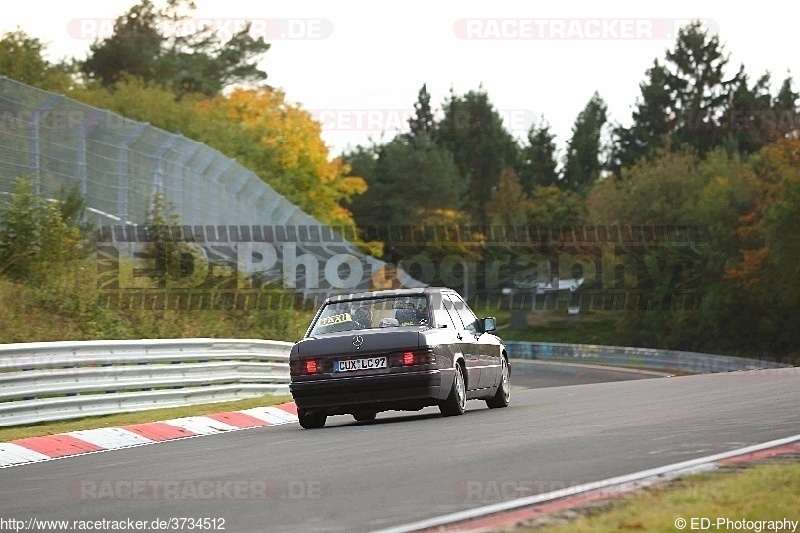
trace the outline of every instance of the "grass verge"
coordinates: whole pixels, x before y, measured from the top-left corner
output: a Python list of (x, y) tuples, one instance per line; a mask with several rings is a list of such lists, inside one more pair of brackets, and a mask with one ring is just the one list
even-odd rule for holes
[(528, 327), (524, 329), (515, 329), (509, 328), (501, 330), (500, 335), (504, 340), (538, 342), (549, 342), (575, 344), (619, 345), (620, 341), (616, 326), (616, 317), (610, 313), (595, 313), (589, 312), (578, 315), (569, 315), (565, 313), (544, 312), (528, 314)]
[(233, 411), (274, 405), (291, 401), (291, 396), (270, 396), (219, 403), (205, 404), (174, 408), (157, 409), (109, 415), (88, 417), (64, 421), (49, 422), (33, 425), (0, 428), (0, 442), (5, 442), (16, 439), (48, 435), (73, 431), (153, 422), (189, 416), (196, 416), (219, 412)]
[[(559, 520), (563, 523), (534, 528), (537, 533), (609, 532), (614, 531), (681, 531), (675, 525), (679, 518), (685, 520), (684, 530), (692, 531), (692, 518), (696, 519), (694, 530), (702, 529), (700, 519), (708, 518), (712, 526), (706, 530), (726, 530), (726, 526), (716, 527), (718, 518), (726, 518), (733, 521), (800, 520), (797, 497), (800, 492), (800, 463), (779, 463), (754, 466), (743, 470), (726, 469), (708, 474), (700, 474), (678, 479), (669, 484), (640, 492), (607, 506), (591, 506), (579, 511), (580, 518), (567, 521), (567, 517), (552, 517), (551, 523)], [(533, 531), (531, 523), (516, 530)], [(762, 525), (762, 531), (770, 530)]]

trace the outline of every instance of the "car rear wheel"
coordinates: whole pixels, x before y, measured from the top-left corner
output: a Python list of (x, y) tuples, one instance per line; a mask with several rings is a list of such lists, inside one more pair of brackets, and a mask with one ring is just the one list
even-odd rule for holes
[(375, 420), (376, 416), (377, 413), (373, 412), (368, 412), (370, 413), (361, 413), (353, 414), (354, 419), (359, 422), (362, 422)]
[(440, 404), (440, 410), (443, 416), (454, 416), (464, 414), (466, 406), (466, 390), (462, 366), (456, 363), (456, 368), (455, 377), (452, 388), (448, 397), (444, 402)]
[(510, 400), (510, 386), (509, 369), (505, 357), (501, 357), (501, 382), (495, 395), (491, 398), (486, 400), (486, 403), (489, 408), (499, 408), (508, 407)]
[(324, 427), (328, 415), (318, 413), (310, 412), (304, 409), (298, 409), (298, 417), (300, 425), (305, 429), (316, 429)]

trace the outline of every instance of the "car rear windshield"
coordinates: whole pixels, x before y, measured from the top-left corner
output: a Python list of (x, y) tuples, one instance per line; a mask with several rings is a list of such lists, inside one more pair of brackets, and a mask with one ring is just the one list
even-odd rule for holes
[(314, 323), (309, 335), (313, 336), (343, 331), (377, 328), (409, 326), (427, 326), (430, 322), (428, 311), (428, 303), (425, 296), (414, 296), (410, 297), (391, 297), (327, 303)]

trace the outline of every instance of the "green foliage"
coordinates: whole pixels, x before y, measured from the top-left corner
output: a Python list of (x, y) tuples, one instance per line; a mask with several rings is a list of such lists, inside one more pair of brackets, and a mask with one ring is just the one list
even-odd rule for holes
[(612, 147), (610, 159), (610, 167), (618, 174), (622, 168), (629, 166), (663, 146), (663, 141), (672, 131), (671, 119), (667, 112), (674, 105), (668, 84), (669, 73), (665, 67), (655, 60), (652, 67), (646, 71), (646, 80), (640, 84), (641, 95), (634, 107), (632, 118), (633, 123), (630, 127), (614, 126), (613, 131), (614, 142)]
[(491, 195), (486, 204), (486, 215), (490, 224), (495, 225), (505, 225), (520, 226), (528, 223), (528, 214), (533, 206), (521, 183), (518, 175), (513, 169), (507, 168), (501, 172), (498, 185), (492, 190)]
[(435, 124), (434, 118), (430, 103), (430, 94), (428, 93), (426, 84), (423, 85), (418, 94), (418, 100), (414, 105), (415, 113), (413, 117), (409, 119), (409, 124), (412, 135), (422, 132), (426, 132), (430, 133), (434, 130)]
[[(333, 158), (321, 138), (321, 127), (301, 105), (289, 102), (282, 91), (265, 88), (220, 94), (223, 88), (235, 82), (263, 83), (267, 75), (255, 66), (269, 45), (241, 31), (225, 43), (208, 28), (180, 35), (163, 29), (179, 26), (194, 9), (188, 0), (168, 0), (164, 8), (143, 0), (117, 19), (112, 37), (95, 43), (80, 76), (65, 62), (53, 65), (43, 58), (44, 43), (17, 30), (0, 37), (0, 74), (81, 100), (208, 144), (237, 160), (319, 221), (334, 224), (500, 224), (550, 226), (581, 224), (697, 225), (706, 230), (707, 239), (696, 251), (702, 280), (700, 309), (619, 313), (615, 328), (604, 323), (602, 334), (618, 343), (723, 352), (796, 353), (800, 346), (796, 317), (800, 314), (798, 234), (800, 230), (800, 150), (796, 136), (798, 95), (789, 76), (773, 96), (768, 75), (750, 79), (743, 66), (731, 77), (724, 73), (728, 61), (719, 38), (696, 21), (681, 29), (674, 45), (646, 71), (629, 127), (615, 125), (609, 166), (615, 175), (601, 177), (605, 155), (601, 140), (608, 110), (596, 93), (576, 119), (560, 177), (556, 164), (554, 138), (545, 122), (533, 124), (522, 147), (517, 144), (483, 89), (449, 97), (443, 104), (444, 118), (436, 123), (426, 84), (419, 91), (407, 134)], [(293, 339), (298, 324), (308, 319), (301, 311), (279, 310), (187, 313), (98, 309), (93, 266), (81, 246), (83, 200), (76, 190), (64, 190), (56, 203), (37, 197), (31, 178), (21, 178), (3, 213), (0, 231), (0, 306), (7, 310), (0, 327), (0, 340), (37, 340), (197, 336), (246, 336)], [(167, 205), (157, 195), (150, 223), (175, 223)], [(162, 264), (179, 264), (183, 250), (162, 246)], [(643, 259), (650, 268), (670, 267), (651, 254)], [(667, 294), (669, 285), (662, 279), (652, 287), (653, 295)]]
[(373, 160), (374, 169), (370, 169), (370, 154), (364, 151), (358, 152), (349, 156), (370, 173), (367, 190), (360, 202), (361, 208), (357, 215), (357, 221), (362, 224), (397, 225), (440, 224), (453, 222), (452, 216), (462, 208), (466, 195), (466, 183), (459, 173), (451, 153), (437, 145), (428, 133), (420, 131), (412, 136), (400, 136), (380, 147), (377, 158)]
[(46, 46), (41, 40), (27, 35), (24, 31), (18, 29), (14, 31), (3, 33), (0, 37), (0, 74), (21, 82), (48, 90), (60, 92), (65, 92), (70, 85), (70, 67), (65, 63), (51, 64), (42, 56)]
[(480, 89), (459, 96), (452, 92), (443, 106), (444, 115), (436, 129), (436, 137), (437, 143), (449, 150), (453, 155), (459, 174), (468, 180), (468, 208), (475, 222), (484, 223), (488, 218), (484, 208), (493, 188), (498, 185), (500, 174), (504, 168), (518, 169), (520, 156), (518, 143), (505, 128), (501, 116), (490, 101), (486, 90)]
[(115, 21), (113, 34), (105, 40), (95, 42), (91, 47), (89, 56), (82, 65), (82, 70), (92, 79), (98, 79), (105, 87), (111, 87), (128, 75), (161, 85), (174, 87), (178, 94), (198, 93), (210, 96), (220, 93), (223, 88), (232, 84), (263, 82), (268, 75), (257, 67), (257, 62), (270, 46), (261, 37), (253, 39), (249, 34), (249, 23), (223, 42), (211, 26), (195, 28), (190, 18), (195, 6), (190, 0), (170, 0), (164, 8), (157, 8), (151, 0), (143, 0)]
[(572, 137), (568, 145), (563, 174), (563, 184), (570, 189), (577, 191), (583, 191), (600, 178), (604, 163), (600, 160), (602, 131), (607, 119), (607, 106), (596, 91), (583, 110), (579, 113), (572, 130)]
[(589, 218), (594, 224), (686, 224), (686, 209), (688, 202), (695, 198), (705, 184), (697, 169), (699, 157), (687, 148), (673, 153), (670, 146), (657, 150), (652, 161), (643, 159), (629, 168), (624, 169), (620, 178), (608, 177), (597, 184), (592, 190), (588, 198)]
[(521, 159), (519, 175), (521, 183), (526, 193), (531, 194), (535, 186), (548, 186), (557, 184), (558, 178), (556, 155), (555, 136), (551, 133), (547, 122), (543, 121), (531, 125), (527, 136), (528, 144), (521, 149)]
[(0, 228), (0, 273), (16, 280), (42, 281), (55, 271), (65, 268), (65, 264), (76, 257), (79, 244), (79, 230), (65, 223), (59, 203), (48, 202), (36, 194), (34, 179), (28, 175), (18, 178), (13, 192), (2, 214), (2, 224)]
[(97, 87), (75, 91), (75, 97), (89, 104), (110, 109), (135, 120), (146, 121), (159, 128), (182, 133), (189, 138), (208, 144), (251, 170), (278, 192), (321, 222), (330, 224), (353, 225), (352, 218), (345, 205), (365, 189), (364, 182), (339, 159), (330, 160), (328, 147), (322, 141), (319, 124), (300, 106), (286, 101), (282, 91), (260, 90), (235, 90), (230, 95), (208, 98), (194, 94), (177, 100), (169, 88), (127, 76), (120, 81), (110, 91)]
[(582, 223), (586, 220), (586, 211), (585, 200), (581, 194), (561, 188), (555, 185), (535, 186), (531, 195), (531, 204), (528, 210), (529, 223), (533, 225), (554, 227), (574, 225)]
[(663, 64), (656, 60), (646, 74), (647, 78), (640, 86), (641, 96), (635, 107), (632, 126), (625, 128), (618, 125), (615, 129), (616, 142), (611, 166), (618, 172), (662, 145), (665, 135), (672, 135), (672, 145), (677, 148), (685, 142), (702, 154), (723, 142), (724, 137), (720, 129), (720, 122), (729, 100), (731, 81), (725, 79), (724, 69), (728, 61), (718, 36), (712, 34), (696, 20), (680, 29), (674, 47), (668, 50)]

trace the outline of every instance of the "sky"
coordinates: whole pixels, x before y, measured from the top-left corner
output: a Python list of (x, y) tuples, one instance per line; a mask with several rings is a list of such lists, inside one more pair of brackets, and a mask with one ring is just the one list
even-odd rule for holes
[[(253, 21), (253, 31), (272, 44), (259, 66), (268, 73), (268, 83), (285, 91), (287, 99), (309, 109), (322, 124), (323, 138), (334, 156), (355, 145), (388, 140), (405, 127), (420, 88), (425, 83), (438, 110), (452, 89), (457, 95), (483, 87), (514, 137), (523, 138), (532, 123), (547, 120), (562, 155), (575, 119), (595, 91), (608, 103), (610, 122), (627, 124), (647, 68), (674, 45), (677, 29), (692, 19), (699, 18), (719, 37), (730, 57), (727, 73), (732, 76), (742, 63), (753, 80), (768, 70), (773, 74), (773, 93), (790, 70), (797, 78), (800, 69), (796, 47), (797, 12), (774, 0), (742, 3), (714, 1), (624, 2), (568, 1), (562, 2), (409, 0), (405, 2), (244, 0), (197, 0), (191, 24), (210, 21), (224, 33), (233, 31), (246, 20)], [(85, 56), (94, 37), (108, 35), (114, 19), (136, 2), (132, 0), (29, 0), (4, 4), (0, 32), (19, 28), (47, 43), (49, 59)]]

